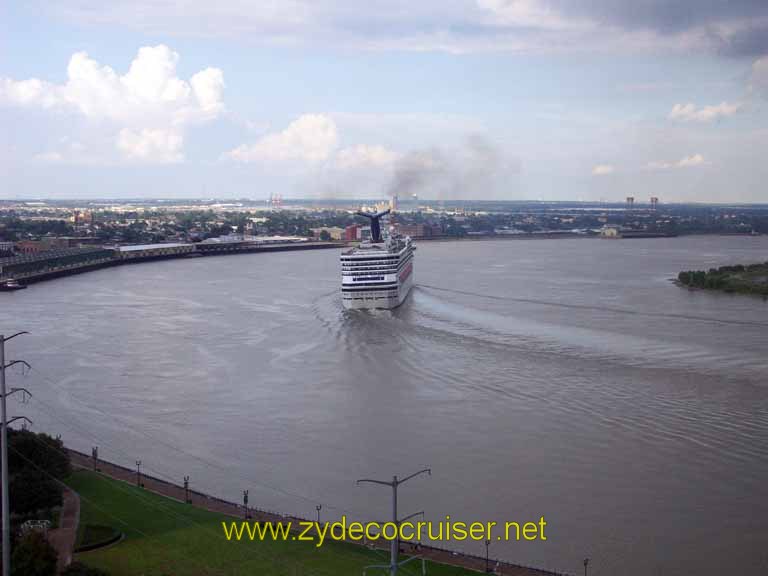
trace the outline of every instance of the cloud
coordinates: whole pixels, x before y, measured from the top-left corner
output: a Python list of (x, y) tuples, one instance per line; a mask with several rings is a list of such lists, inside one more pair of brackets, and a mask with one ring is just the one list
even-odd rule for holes
[(340, 136), (335, 122), (330, 116), (323, 114), (304, 114), (290, 123), (284, 130), (266, 135), (253, 144), (244, 144), (226, 153), (223, 158), (245, 163), (279, 164), (287, 161), (315, 168), (310, 186), (324, 188), (328, 195), (342, 196), (352, 190), (391, 195), (429, 194), (442, 199), (480, 197), (484, 194), (491, 195), (500, 184), (510, 184), (499, 176), (520, 173), (519, 161), (503, 158), (496, 146), (477, 133), (466, 135), (463, 142), (453, 147), (431, 147), (417, 149), (402, 153), (378, 144), (358, 144), (339, 148)]
[(204, 0), (185, 0), (181, 11), (177, 2), (162, 0), (113, 0), (108, 11), (99, 0), (60, 0), (50, 11), (79, 25), (104, 26), (122, 25), (156, 35), (184, 35), (255, 38), (268, 44), (320, 44), (381, 50), (466, 52), (484, 50), (526, 52), (550, 52), (554, 50), (645, 50), (706, 48), (716, 52), (739, 55), (758, 55), (768, 51), (768, 4), (762, 0), (639, 0), (632, 2), (609, 0), (427, 0), (415, 3), (408, 0), (390, 0), (371, 19), (369, 4), (342, 0), (220, 0), (214, 3)]
[(682, 104), (675, 104), (668, 116), (671, 120), (686, 122), (695, 122), (706, 123), (711, 122), (720, 118), (732, 116), (738, 112), (742, 107), (741, 103), (730, 104), (726, 102), (723, 102), (718, 105), (714, 105), (699, 107), (692, 103)]
[(708, 31), (718, 47), (718, 51), (724, 55), (733, 57), (758, 56), (768, 53), (768, 23), (764, 17), (754, 22), (743, 22), (734, 29), (726, 25), (720, 27), (724, 32), (718, 31), (716, 26)]
[(675, 165), (681, 168), (699, 166), (705, 164), (705, 158), (700, 154), (697, 154), (683, 158)]
[(38, 162), (53, 164), (60, 163), (63, 159), (62, 155), (58, 152), (43, 152), (35, 155), (33, 159)]
[(120, 131), (116, 140), (117, 146), (128, 160), (162, 163), (174, 163), (183, 161), (183, 136), (177, 129), (151, 129), (133, 130), (125, 128)]
[(268, 134), (252, 144), (244, 144), (226, 153), (225, 157), (244, 163), (258, 162), (263, 163), (278, 163), (288, 161), (301, 162), (311, 165), (321, 165), (339, 170), (378, 169), (389, 169), (399, 158), (399, 153), (380, 145), (359, 144), (339, 149), (339, 131), (336, 123), (330, 116), (323, 114), (303, 114), (293, 121), (282, 131)]
[(505, 157), (492, 142), (477, 134), (472, 134), (461, 145), (449, 148), (436, 146), (414, 150), (400, 156), (394, 166), (391, 180), (387, 190), (387, 195), (408, 196), (414, 194), (433, 196), (439, 199), (456, 199), (485, 198), (493, 196), (496, 191), (510, 185), (510, 178), (521, 171), (518, 159)]
[(255, 143), (242, 145), (230, 151), (227, 155), (232, 159), (242, 162), (271, 162), (291, 160), (305, 161), (311, 163), (317, 163), (327, 160), (338, 146), (338, 131), (335, 123), (330, 117), (320, 114), (304, 114), (289, 124), (287, 128), (279, 132), (266, 135)]
[(571, 29), (590, 26), (589, 22), (580, 18), (576, 19), (566, 18), (554, 5), (538, 0), (477, 0), (478, 7), (492, 14), (496, 19), (497, 23), (509, 26), (530, 27), (555, 30)]
[(749, 87), (750, 91), (764, 96), (768, 96), (768, 56), (764, 56), (753, 62), (749, 83)]
[(592, 171), (592, 175), (599, 176), (607, 175), (611, 174), (615, 172), (615, 168), (613, 165), (605, 164), (601, 164), (593, 167)]
[(338, 168), (345, 170), (350, 170), (364, 168), (383, 168), (390, 167), (396, 162), (399, 157), (397, 153), (389, 149), (379, 145), (368, 145), (362, 144), (340, 150), (336, 153), (335, 163)]
[(74, 53), (67, 66), (67, 81), (61, 85), (33, 78), (19, 81), (8, 78), (0, 78), (0, 104), (41, 109), (77, 115), (102, 125), (114, 133), (115, 149), (123, 160), (155, 162), (177, 162), (183, 159), (183, 133), (187, 126), (210, 121), (218, 117), (224, 110), (223, 95), (224, 84), (222, 71), (216, 68), (208, 68), (198, 72), (186, 82), (177, 76), (176, 71), (179, 55), (166, 46), (141, 47), (126, 73), (121, 76), (108, 66), (100, 64), (85, 52)]
[(649, 162), (646, 166), (646, 170), (659, 171), (673, 169), (687, 168), (705, 165), (706, 163), (705, 158), (700, 154), (696, 154), (682, 158), (675, 162)]

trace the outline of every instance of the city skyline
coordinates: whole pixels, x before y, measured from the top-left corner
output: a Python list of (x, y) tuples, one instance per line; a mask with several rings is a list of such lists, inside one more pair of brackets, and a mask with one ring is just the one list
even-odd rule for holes
[(625, 196), (660, 196), (670, 202), (760, 202), (767, 168), (755, 159), (768, 142), (765, 103), (768, 87), (767, 7), (760, 2), (646, 3), (633, 10), (607, 2), (495, 1), (425, 3), (413, 8), (399, 1), (365, 8), (345, 2), (220, 2), (214, 10), (201, 2), (186, 2), (181, 17), (164, 2), (114, 2), (106, 13), (94, 2), (59, 2), (56, 7), (4, 5), (0, 58), (0, 119), (6, 127), (0, 146), (5, 198), (210, 198), (262, 198), (276, 192), (287, 198), (368, 198), (415, 192), (425, 199), (584, 200), (622, 201)]

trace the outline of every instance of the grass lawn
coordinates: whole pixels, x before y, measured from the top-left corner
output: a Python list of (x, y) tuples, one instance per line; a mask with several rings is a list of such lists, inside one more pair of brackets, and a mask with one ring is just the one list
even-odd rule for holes
[[(77, 560), (105, 570), (112, 576), (254, 575), (317, 576), (360, 575), (364, 566), (372, 564), (387, 564), (389, 555), (385, 552), (371, 551), (356, 545), (326, 541), (319, 549), (311, 542), (285, 541), (256, 541), (230, 542), (225, 539), (221, 523), (232, 519), (153, 494), (125, 483), (110, 479), (94, 472), (78, 471), (67, 482), (81, 497), (80, 525), (112, 526), (125, 534), (124, 540), (108, 548), (77, 554)], [(477, 573), (457, 568), (428, 563), (427, 574), (438, 576), (466, 576)], [(421, 566), (418, 560), (400, 570), (404, 576), (421, 574)], [(386, 573), (379, 570), (368, 572), (373, 576)]]

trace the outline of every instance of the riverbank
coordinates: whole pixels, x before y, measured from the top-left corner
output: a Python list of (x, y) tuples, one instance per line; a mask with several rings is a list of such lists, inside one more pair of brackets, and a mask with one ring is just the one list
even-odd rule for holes
[(720, 291), (728, 293), (735, 293), (762, 296), (764, 298), (768, 297), (768, 262), (760, 264), (738, 265), (724, 266), (707, 270), (692, 270), (680, 272), (677, 279), (678, 285), (689, 288)]
[(161, 260), (210, 256), (306, 250), (329, 249), (345, 247), (344, 243), (334, 242), (257, 243), (246, 242), (234, 242), (217, 244), (158, 244), (142, 246), (127, 246), (112, 248), (94, 248), (79, 250), (75, 249), (11, 258), (0, 259), (0, 284), (13, 279), (24, 284), (29, 284), (115, 266)]
[[(302, 242), (267, 244), (247, 242), (183, 244), (157, 244), (145, 246), (129, 246), (113, 248), (96, 248), (84, 249), (80, 252), (69, 250), (65, 257), (43, 253), (31, 256), (0, 259), (0, 284), (14, 279), (24, 285), (126, 264), (136, 264), (150, 261), (220, 255), (249, 254), (260, 252), (300, 251), (322, 249), (338, 249), (346, 247), (349, 243), (337, 241), (309, 241)], [(474, 235), (461, 237), (445, 236), (418, 238), (417, 242), (435, 243), (522, 240), (591, 239), (602, 238), (598, 235), (565, 231), (501, 235)], [(631, 239), (674, 238), (669, 235), (631, 235)], [(723, 236), (736, 236), (732, 234)]]
[[(78, 469), (92, 471), (95, 466), (99, 474), (89, 472), (95, 476), (102, 475), (122, 483), (116, 488), (129, 497), (135, 492), (134, 499), (148, 498), (147, 492), (163, 497), (156, 506), (173, 508), (175, 514), (186, 514), (190, 508), (196, 510), (195, 514), (205, 511), (211, 515), (199, 515), (196, 521), (208, 524), (205, 564), (215, 556), (211, 548), (227, 552), (243, 544), (224, 542), (221, 527), (222, 516), (242, 519), (247, 513), (243, 506), (161, 479), (143, 473), (138, 478), (136, 471), (101, 459), (94, 461), (90, 456), (72, 449), (68, 449), (72, 463)], [(322, 573), (328, 562), (352, 563), (347, 568), (359, 571), (366, 565), (386, 563), (389, 542), (384, 542), (376, 546), (349, 542), (329, 542), (316, 550), (317, 557), (305, 562), (306, 573)], [(418, 550), (409, 544), (401, 544), (401, 551), (406, 555), (416, 553), (429, 562), (428, 574), (463, 576), (475, 572), (485, 572), (486, 558), (426, 545), (419, 546)], [(247, 545), (262, 547), (275, 546), (284, 554), (284, 562), (290, 563), (295, 558), (307, 558), (314, 543), (297, 542), (273, 542), (247, 543)], [(559, 573), (519, 565), (493, 558), (492, 567), (496, 567), (496, 573), (511, 576), (565, 576)], [(247, 514), (252, 521), (267, 522), (298, 522), (308, 520), (248, 506)], [(100, 507), (107, 518), (88, 519), (88, 497), (109, 487), (103, 485), (99, 490), (83, 493), (83, 483), (74, 486), (84, 497), (84, 522), (97, 521), (104, 524), (112, 513), (112, 524), (115, 520), (108, 502), (89, 502)], [(83, 554), (81, 560), (88, 562), (90, 558), (99, 558), (97, 564), (112, 568), (113, 559), (123, 555), (118, 546), (106, 551)], [(126, 527), (145, 532), (136, 519)], [(112, 571), (112, 576), (118, 576), (129, 572)], [(141, 489), (136, 487), (137, 479), (142, 485)], [(125, 531), (126, 526), (115, 526)], [(344, 558), (352, 552), (352, 558)], [(140, 502), (131, 505), (141, 506)], [(220, 542), (215, 536), (222, 537)]]

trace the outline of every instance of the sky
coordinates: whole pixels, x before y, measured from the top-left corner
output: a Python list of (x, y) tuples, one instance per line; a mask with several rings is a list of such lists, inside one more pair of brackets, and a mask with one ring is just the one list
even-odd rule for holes
[(640, 202), (657, 195), (664, 202), (768, 203), (768, 111), (768, 3), (764, 0), (425, 0), (216, 0), (26, 0), (0, 0), (0, 198), (267, 198), (271, 193), (296, 198), (383, 198), (391, 194), (432, 199), (483, 199), (619, 201), (630, 195)]

